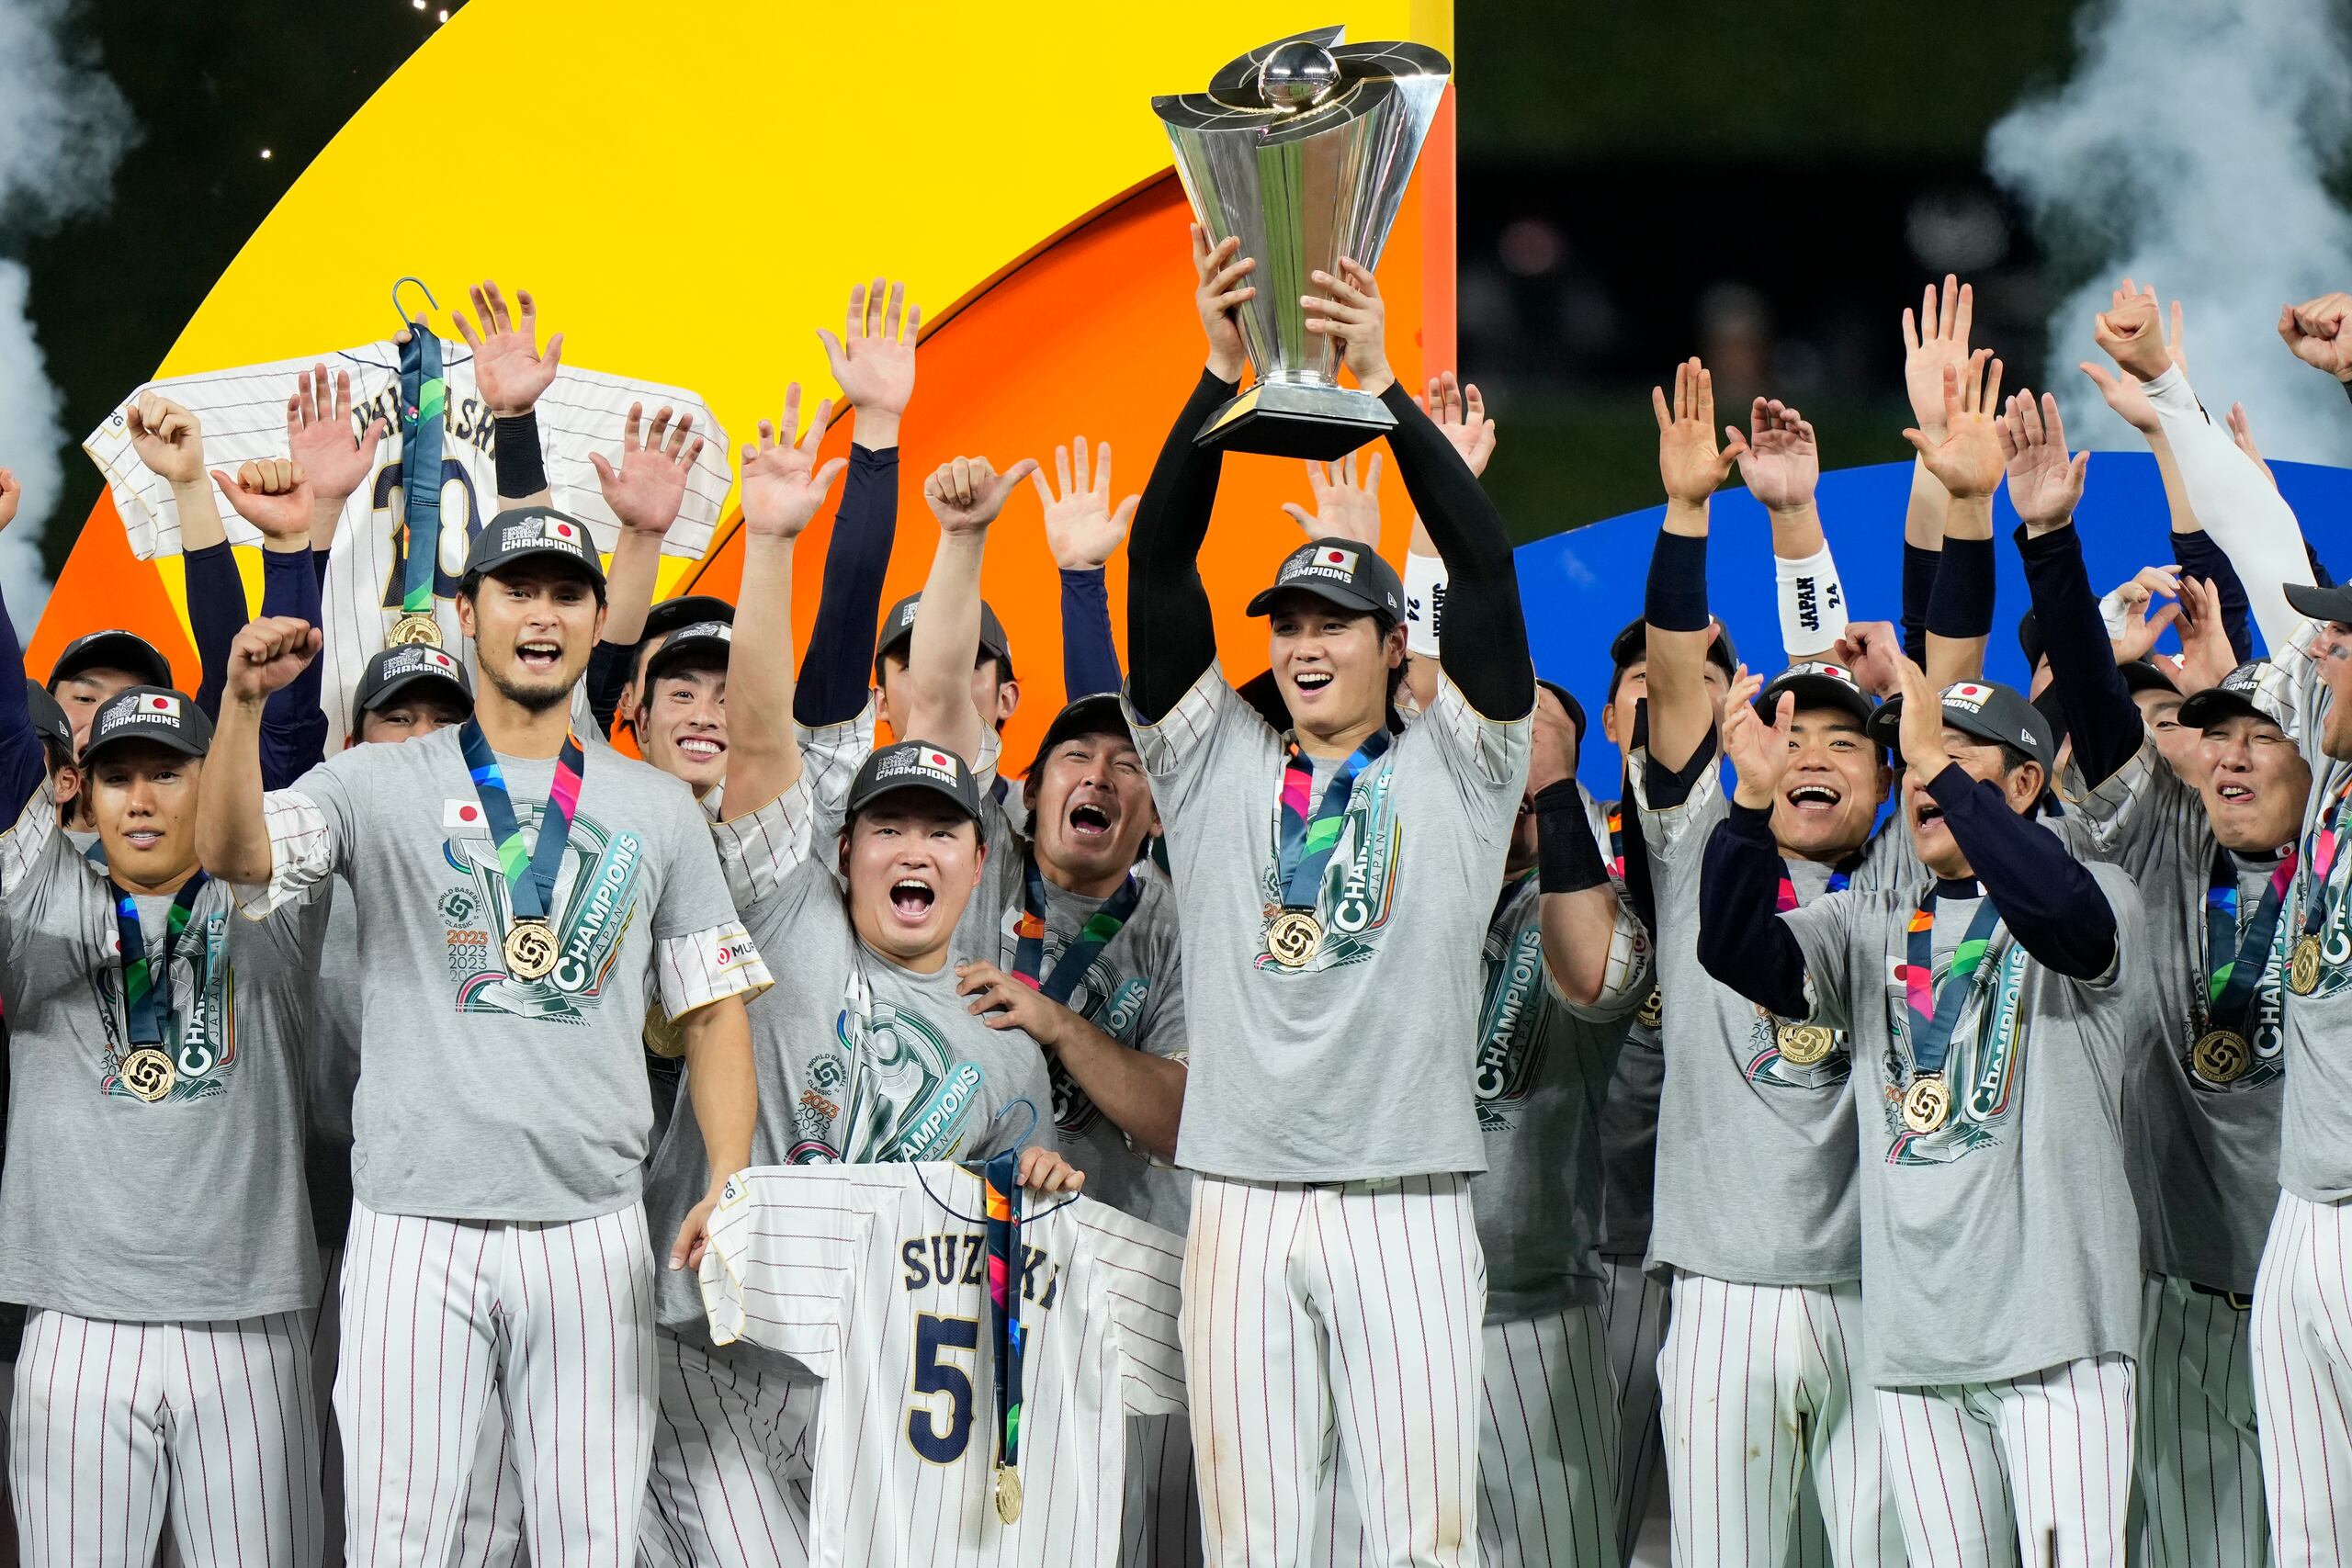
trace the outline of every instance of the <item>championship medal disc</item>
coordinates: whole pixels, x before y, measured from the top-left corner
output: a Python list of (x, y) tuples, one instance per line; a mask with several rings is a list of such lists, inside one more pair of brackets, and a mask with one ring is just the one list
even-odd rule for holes
[(149, 1103), (159, 1101), (168, 1094), (175, 1082), (176, 1070), (172, 1058), (160, 1050), (150, 1047), (134, 1051), (123, 1063), (119, 1078), (133, 1095)]
[(1023, 1491), (1017, 1469), (1001, 1464), (996, 1470), (995, 1507), (1001, 1520), (1007, 1524), (1015, 1523), (1021, 1516), (1023, 1504)]
[(559, 949), (552, 929), (545, 919), (516, 919), (509, 928), (503, 944), (503, 955), (510, 976), (526, 981), (537, 981), (552, 973), (558, 964)]
[(1277, 916), (1267, 930), (1266, 951), (1278, 964), (1290, 968), (1297, 968), (1310, 962), (1319, 950), (1324, 933), (1320, 921), (1311, 910), (1289, 909)]
[(2218, 1084), (2230, 1083), (2243, 1076), (2250, 1065), (2250, 1053), (2247, 1041), (2236, 1032), (2218, 1029), (2207, 1032), (2195, 1043), (2192, 1053), (2192, 1063), (2197, 1073), (2207, 1081)]
[(1782, 1060), (1794, 1066), (1808, 1067), (1817, 1065), (1827, 1058), (1833, 1050), (1834, 1037), (1831, 1030), (1824, 1026), (1809, 1024), (1781, 1024), (1777, 1032), (1777, 1043)]
[(2290, 955), (2289, 981), (2291, 989), (2296, 995), (2308, 996), (2315, 991), (2320, 977), (2321, 963), (2321, 942), (2316, 935), (2305, 935), (2297, 942)]
[(1924, 1076), (1909, 1087), (1903, 1099), (1903, 1119), (1907, 1129), (1916, 1134), (1931, 1134), (1940, 1129), (1948, 1122), (1951, 1107), (1951, 1092), (1941, 1074)]
[(444, 645), (443, 634), (435, 615), (428, 613), (404, 615), (396, 622), (390, 634), (388, 641), (390, 646), (424, 646), (439, 649)]

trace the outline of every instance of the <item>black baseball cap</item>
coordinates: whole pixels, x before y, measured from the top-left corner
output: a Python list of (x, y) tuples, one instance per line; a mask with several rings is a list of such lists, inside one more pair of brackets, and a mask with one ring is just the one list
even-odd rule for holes
[[(894, 652), (901, 653), (911, 636), (922, 596), (918, 593), (905, 597), (894, 604), (883, 621), (883, 632), (877, 647), (877, 657)], [(1003, 625), (991, 607), (984, 600), (981, 605), (979, 654), (1009, 663), (1009, 642)]]
[[(1621, 672), (1634, 662), (1646, 662), (1646, 622), (1638, 615), (1612, 639), (1610, 651), (1613, 669)], [(1729, 678), (1736, 677), (1737, 653), (1728, 627), (1718, 619), (1713, 620), (1716, 634), (1709, 645), (1706, 656)]]
[(168, 661), (153, 644), (130, 631), (118, 628), (90, 632), (69, 642), (50, 671), (47, 686), (51, 693), (61, 682), (94, 669), (118, 669), (140, 677), (142, 683), (169, 690), (172, 677)]
[(1102, 735), (1127, 736), (1131, 734), (1118, 694), (1084, 694), (1068, 703), (1052, 720), (1026, 773), (1033, 773), (1042, 767), (1056, 747), (1067, 740), (1089, 736)]
[(71, 722), (52, 694), (28, 676), (25, 682), (27, 702), (32, 726), (51, 752), (53, 764), (63, 765), (74, 761), (75, 750)]
[(1294, 590), (1312, 594), (1351, 610), (1385, 615), (1391, 623), (1401, 624), (1404, 619), (1403, 586), (1397, 573), (1377, 552), (1354, 542), (1335, 536), (1317, 539), (1292, 551), (1280, 565), (1273, 583), (1249, 601), (1245, 614), (1254, 617), (1268, 615), (1272, 601), (1282, 592)]
[(713, 620), (689, 623), (669, 629), (649, 655), (645, 667), (648, 684), (656, 678), (665, 664), (698, 652), (715, 656), (723, 669), (731, 649), (732, 622)]
[(2352, 585), (2312, 586), (2289, 583), (2284, 585), (2284, 594), (2290, 606), (2300, 615), (2318, 620), (2352, 624)]
[(192, 697), (165, 686), (142, 685), (128, 688), (105, 703), (93, 718), (89, 738), (81, 753), (82, 765), (88, 766), (93, 757), (106, 747), (128, 740), (147, 740), (199, 759), (207, 753), (212, 735), (212, 725)]
[[(1984, 739), (2020, 749), (2043, 767), (2046, 774), (2052, 765), (2056, 749), (2054, 735), (2048, 719), (2014, 688), (1997, 682), (1962, 682), (1946, 687), (1940, 694), (1944, 723)], [(1899, 694), (1882, 703), (1867, 727), (1871, 738), (1899, 756), (1902, 699)]]
[(1769, 723), (1775, 717), (1780, 695), (1793, 692), (1796, 710), (1822, 707), (1838, 708), (1868, 728), (1876, 705), (1849, 668), (1820, 660), (1804, 660), (1794, 663), (1759, 690), (1754, 706)]
[(436, 686), (463, 711), (471, 714), (474, 698), (462, 662), (441, 649), (419, 644), (388, 648), (372, 656), (364, 667), (354, 695), (352, 725), (357, 730), (363, 716), (381, 706), (398, 694), (428, 682)]
[(904, 788), (927, 790), (953, 803), (964, 815), (977, 820), (980, 813), (980, 795), (974, 773), (959, 756), (924, 741), (911, 739), (876, 750), (854, 776), (847, 799), (846, 810), (852, 817), (884, 795)]
[(2294, 737), (2293, 708), (2284, 673), (2269, 661), (2257, 660), (2239, 665), (2217, 686), (2196, 693), (2182, 702), (2177, 720), (2189, 728), (2202, 730), (2232, 716), (2254, 716), (2274, 723), (2290, 737)]
[(465, 565), (465, 573), (491, 575), (502, 567), (535, 556), (557, 557), (574, 564), (601, 589), (605, 582), (605, 572), (587, 525), (578, 518), (542, 505), (501, 510), (483, 525), (469, 545)]
[(2118, 670), (2128, 691), (2134, 694), (2145, 691), (2156, 691), (2177, 696), (2180, 690), (2173, 678), (2151, 660), (2144, 657), (2118, 665)]
[(2017, 626), (2017, 635), (2019, 648), (2029, 673), (2037, 670), (2044, 655), (2045, 648), (2040, 630), (2036, 612), (2030, 608), (2019, 616)]
[(722, 597), (707, 594), (688, 594), (663, 601), (651, 606), (646, 615), (639, 643), (650, 643), (682, 626), (698, 623), (718, 622), (731, 626), (736, 613), (736, 606)]

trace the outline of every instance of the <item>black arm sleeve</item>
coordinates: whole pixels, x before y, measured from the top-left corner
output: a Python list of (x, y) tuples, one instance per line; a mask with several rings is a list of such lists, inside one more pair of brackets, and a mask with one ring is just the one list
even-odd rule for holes
[(1995, 614), (1996, 560), (1991, 539), (1945, 539), (1927, 611), (1926, 631), (1939, 637), (1971, 639), (1989, 636)]
[(2062, 712), (2085, 780), (2093, 788), (2112, 777), (2136, 755), (2146, 735), (2142, 717), (2118, 670), (2081, 552), (2079, 533), (2070, 525), (2032, 537), (2021, 525), (2015, 535)]
[(1750, 810), (1734, 803), (1710, 837), (1702, 857), (1697, 956), (1709, 974), (1719, 982), (1781, 1018), (1804, 1018), (1810, 1010), (1805, 993), (1806, 967), (1801, 946), (1776, 913), (1778, 886), (1783, 869), (1770, 829), (1770, 810)]
[(899, 447), (873, 449), (853, 446), (848, 474), (827, 552), (818, 609), (793, 698), (796, 722), (813, 729), (854, 719), (865, 706), (871, 685), (881, 595), (894, 543), (898, 504)]
[(22, 649), (6, 604), (0, 602), (0, 820), (12, 825), (47, 779), (47, 758), (42, 739), (31, 721)]
[(1939, 552), (1905, 543), (1903, 547), (1901, 598), (1901, 629), (1905, 654), (1915, 662), (1925, 666), (1928, 607), (1937, 580)]
[(1128, 699), (1147, 722), (1159, 722), (1213, 664), (1216, 656), (1212, 606), (1197, 570), (1197, 555), (1206, 534), (1221, 474), (1221, 453), (1195, 446), (1193, 437), (1211, 414), (1235, 393), (1235, 386), (1205, 370), (1172, 426), (1141, 497), (1128, 546)]
[(1449, 571), (1447, 610), (1453, 626), (1477, 628), (1477, 636), (1457, 637), (1440, 652), (1442, 666), (1476, 711), (1491, 719), (1511, 720), (1528, 716), (1534, 703), (1534, 680), (1512, 547), (1499, 513), (1457, 452), (1397, 381), (1381, 398), (1397, 422), (1387, 437), (1401, 478)]
[(1669, 770), (1656, 760), (1655, 754), (1645, 749), (1645, 794), (1653, 810), (1667, 810), (1682, 805), (1705, 772), (1718, 763), (1719, 729), (1711, 728), (1698, 747), (1679, 770)]
[(594, 647), (583, 681), (592, 714), (601, 731), (608, 739), (612, 733), (622, 695), (634, 665), (636, 646), (599, 640)]
[(2086, 868), (2074, 859), (2055, 834), (2030, 818), (2015, 814), (1996, 786), (1972, 778), (1956, 764), (1949, 765), (1927, 785), (1974, 874), (2014, 937), (2035, 960), (2055, 972), (2083, 981), (2104, 976), (2116, 958), (2119, 925), (2103, 890)]
[(2253, 658), (2249, 604), (2245, 586), (2225, 552), (2215, 544), (2211, 536), (2200, 529), (2193, 532), (2173, 532), (2170, 536), (2176, 561), (2185, 574), (2211, 581), (2220, 596), (2222, 622), (2236, 660), (2241, 664)]

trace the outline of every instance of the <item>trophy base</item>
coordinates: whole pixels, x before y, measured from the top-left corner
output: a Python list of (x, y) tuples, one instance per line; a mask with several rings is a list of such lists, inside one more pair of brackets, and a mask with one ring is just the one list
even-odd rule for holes
[(1380, 399), (1350, 388), (1261, 381), (1227, 403), (1208, 421), (1195, 437), (1196, 446), (1231, 451), (1331, 462), (1391, 431), (1396, 420)]

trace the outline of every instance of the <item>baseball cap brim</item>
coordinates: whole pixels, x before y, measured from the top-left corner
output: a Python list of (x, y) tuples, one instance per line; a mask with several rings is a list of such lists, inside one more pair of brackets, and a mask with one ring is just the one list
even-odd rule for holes
[[(1941, 722), (1988, 742), (2018, 748), (2048, 771), (2053, 761), (2040, 745), (2026, 746), (2018, 736), (2004, 731), (1983, 714), (1944, 707)], [(1901, 756), (1900, 726), (1904, 699), (1899, 694), (1882, 702), (1865, 727), (1869, 735), (1899, 760)]]
[(1298, 593), (1320, 599), (1363, 614), (1383, 613), (1385, 607), (1375, 596), (1359, 590), (1351, 584), (1323, 581), (1309, 582), (1301, 581), (1270, 587), (1261, 591), (1249, 602), (1244, 614), (1254, 618), (1270, 615), (1273, 604), (1283, 594)]
[(1128, 736), (1130, 732), (1120, 698), (1116, 694), (1089, 694), (1069, 703), (1052, 720), (1024, 776), (1040, 769), (1057, 747), (1069, 739), (1095, 735)]
[(1760, 689), (1753, 705), (1769, 722), (1774, 716), (1780, 695), (1794, 693), (1796, 712), (1830, 706), (1848, 714), (1868, 728), (1877, 708), (1868, 698), (1855, 688), (1831, 677), (1811, 671), (1783, 675)]
[(692, 594), (663, 601), (655, 604), (648, 611), (640, 638), (641, 643), (656, 643), (669, 633), (684, 626), (704, 622), (732, 624), (737, 609), (731, 603), (716, 595)]
[(426, 684), (438, 685), (461, 711), (470, 715), (474, 705), (472, 695), (462, 683), (437, 671), (422, 669), (408, 671), (394, 677), (378, 690), (355, 702), (355, 713), (362, 715), (380, 709), (401, 694)]
[[(876, 645), (877, 656), (898, 652), (903, 657), (903, 650), (911, 639), (912, 621), (906, 618), (906, 610), (920, 604), (920, 593), (907, 596), (892, 605), (884, 618), (883, 625), (896, 627)], [(982, 603), (978, 649), (981, 656), (1009, 662), (1009, 638), (1000, 618), (985, 599)]]
[(646, 667), (646, 681), (650, 683), (684, 659), (698, 654), (715, 656), (721, 669), (725, 667), (731, 654), (731, 640), (713, 633), (691, 636), (680, 636), (659, 646), (648, 658)]
[(851, 794), (846, 806), (847, 814), (854, 815), (891, 795), (904, 792), (924, 793), (951, 804), (961, 816), (977, 820), (978, 813), (952, 785), (930, 776), (917, 773), (895, 775), (867, 782)]
[(2156, 691), (2177, 696), (2180, 693), (2177, 684), (2158, 666), (2149, 660), (2142, 659), (2129, 661), (2117, 667), (2128, 691), (2135, 694), (2144, 691)]
[(2314, 619), (2341, 623), (2352, 623), (2352, 586), (2321, 587), (2290, 583), (2284, 585), (2284, 594), (2290, 606), (2300, 615)]
[(2185, 728), (2201, 730), (2230, 717), (2248, 716), (2276, 723), (2274, 716), (2265, 713), (2243, 694), (2215, 686), (2199, 692), (2183, 700), (2177, 720)]
[(52, 668), (47, 683), (51, 690), (61, 682), (94, 669), (118, 669), (139, 677), (139, 684), (169, 689), (172, 680), (170, 666), (160, 651), (145, 639), (129, 631), (110, 631), (92, 635), (69, 647)]
[[(142, 685), (128, 688), (108, 700), (94, 716), (90, 736), (80, 754), (80, 763), (85, 768), (100, 752), (135, 741), (149, 742), (190, 757), (202, 758), (208, 753), (213, 729), (209, 718), (189, 695), (167, 687)], [(108, 725), (108, 719), (125, 703), (143, 703), (148, 697), (169, 697), (176, 703), (177, 722), (151, 716)]]

